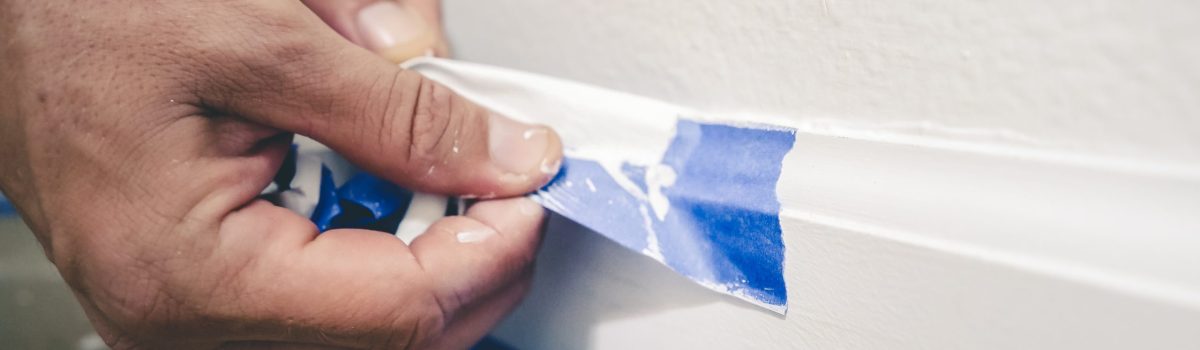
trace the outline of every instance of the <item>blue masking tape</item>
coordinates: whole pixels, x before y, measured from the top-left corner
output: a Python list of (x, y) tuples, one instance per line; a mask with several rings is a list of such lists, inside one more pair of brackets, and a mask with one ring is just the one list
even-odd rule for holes
[[(649, 196), (636, 195), (626, 190), (598, 162), (569, 158), (564, 163), (564, 169), (553, 182), (537, 193), (546, 207), (591, 229), (634, 251), (656, 258), (679, 273), (711, 288), (731, 294), (781, 312), (786, 310), (786, 287), (782, 276), (784, 251), (779, 217), (780, 204), (775, 194), (783, 158), (791, 149), (795, 139), (794, 131), (788, 129), (732, 126), (679, 120), (675, 137), (664, 155), (660, 166), (648, 167), (626, 164), (621, 165), (621, 174)], [(657, 211), (651, 201), (656, 190), (666, 199)], [(656, 189), (645, 181), (657, 177), (662, 180)]]
[[(293, 196), (305, 196), (314, 203), (310, 217), (320, 232), (340, 228), (371, 229), (390, 233), (394, 232), (412, 200), (412, 193), (391, 183), (364, 172), (356, 175), (339, 187), (335, 182), (331, 170), (323, 164), (317, 163), (303, 169), (299, 169), (297, 149), (293, 146), (280, 168), (275, 178), (276, 192), (264, 194), (269, 197), (287, 191)], [(293, 182), (298, 177), (320, 179), (316, 190), (308, 190), (317, 193), (306, 193), (304, 187), (296, 188)], [(319, 174), (308, 174), (308, 172), (319, 172)]]
[(400, 220), (405, 214), (413, 196), (412, 192), (365, 172), (356, 175), (340, 187), (336, 194), (342, 211), (335, 219), (331, 228), (357, 228), (370, 229), (387, 232), (395, 232)]
[(16, 215), (16, 210), (7, 199), (7, 198), (0, 194), (0, 216), (5, 216)]
[[(663, 162), (673, 167), (679, 173), (675, 184), (662, 190), (677, 211), (666, 232), (677, 233), (689, 232), (688, 228), (699, 228), (695, 236), (679, 234), (659, 238), (662, 245), (682, 239), (699, 239), (713, 242), (712, 261), (717, 262), (718, 282), (733, 284), (753, 298), (772, 305), (786, 305), (786, 288), (783, 276), (784, 247), (779, 219), (780, 203), (774, 191), (782, 169), (782, 160), (794, 145), (795, 135), (793, 130), (743, 128), (724, 125), (700, 124), (680, 121), (679, 134), (665, 155)], [(676, 261), (664, 250), (668, 263)], [(681, 265), (671, 264), (678, 270), (686, 270)]]
[(337, 187), (334, 182), (330, 169), (322, 164), (321, 169), (321, 178), (319, 195), (317, 203), (310, 218), (318, 227), (319, 231), (322, 232), (332, 228), (332, 225), (338, 216), (343, 213), (337, 194)]

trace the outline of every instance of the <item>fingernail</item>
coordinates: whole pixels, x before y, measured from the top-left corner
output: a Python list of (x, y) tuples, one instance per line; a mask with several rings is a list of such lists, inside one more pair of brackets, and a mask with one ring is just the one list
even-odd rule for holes
[(363, 46), (397, 62), (421, 55), (433, 45), (433, 33), (428, 22), (415, 12), (393, 1), (379, 1), (361, 9), (358, 14), (358, 25), (360, 37)]
[(535, 126), (522, 123), (494, 114), (489, 117), (489, 150), (491, 159), (497, 166), (509, 172), (524, 175), (536, 170), (543, 171), (549, 166), (545, 164), (558, 162), (558, 159), (548, 159), (550, 140), (550, 130), (543, 126)]

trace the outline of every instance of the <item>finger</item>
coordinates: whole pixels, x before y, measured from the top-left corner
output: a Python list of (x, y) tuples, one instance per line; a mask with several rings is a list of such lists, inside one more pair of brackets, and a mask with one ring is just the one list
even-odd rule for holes
[(217, 291), (204, 295), (237, 296), (220, 302), (208, 301), (213, 307), (204, 318), (236, 325), (234, 332), (224, 332), (225, 340), (289, 342), (349, 347), (377, 346), (403, 348), (420, 347), (446, 334), (480, 335), (518, 301), (519, 297), (492, 297), (523, 283), (537, 246), (542, 213), (531, 211), (524, 198), (480, 202), (463, 217), (450, 217), (437, 222), (409, 248), (395, 237), (374, 231), (354, 230), (332, 230), (312, 239), (316, 229), (307, 220), (278, 208), (257, 202), (229, 215), (222, 224), (217, 250), (220, 263), (202, 264), (217, 270), (197, 274), (205, 276), (226, 276), (214, 282)]
[[(443, 302), (460, 308), (459, 312), (448, 315), (449, 320), (445, 332), (430, 345), (429, 349), (464, 349), (477, 342), (518, 305), (530, 287), (532, 274), (532, 259), (540, 242), (544, 210), (536, 203), (524, 197), (504, 200), (480, 202), (470, 208), (466, 214), (486, 227), (471, 225), (441, 227), (423, 235), (413, 242), (412, 249), (426, 271), (435, 275), (460, 277), (443, 280), (449, 283), (442, 285)], [(508, 256), (494, 255), (489, 258), (474, 258), (481, 255), (476, 250), (493, 251), (495, 247), (494, 239), (514, 248), (510, 250), (527, 252)], [(463, 305), (463, 299), (475, 301)], [(497, 290), (488, 286), (501, 286)]]
[[(466, 310), (450, 324), (445, 332), (428, 344), (427, 349), (465, 349), (477, 343), (497, 324), (509, 313), (515, 308), (531, 286), (531, 276), (527, 274), (520, 281), (481, 301)], [(222, 350), (247, 349), (267, 350), (272, 349), (345, 349), (340, 347), (290, 342), (262, 341), (236, 341), (228, 342), (217, 348)]]
[(439, 278), (438, 288), (435, 292), (452, 309), (463, 307), (463, 301), (473, 300), (496, 291), (496, 287), (501, 286), (527, 272), (541, 239), (540, 229), (544, 216), (544, 208), (529, 199), (520, 197), (501, 200), (481, 201), (472, 206), (463, 217), (449, 217), (431, 226), (427, 232), (414, 240), (410, 248), (426, 272)]
[(370, 49), (395, 63), (399, 63), (410, 58), (420, 56), (432, 51), (436, 54), (444, 55), (446, 46), (442, 35), (439, 9), (437, 1), (343, 0), (306, 0), (301, 1), (338, 33), (360, 46)]
[(211, 320), (216, 331), (212, 336), (234, 346), (255, 346), (280, 342), (355, 348), (392, 342), (403, 345), (410, 339), (433, 336), (441, 312), (427, 292), (429, 281), (421, 273), (418, 265), (406, 246), (394, 238), (378, 232), (359, 230), (333, 230), (318, 236), (316, 228), (310, 221), (287, 210), (258, 200), (226, 216), (221, 223), (212, 257), (201, 263), (193, 278), (201, 278), (199, 287), (192, 283), (190, 289), (204, 290), (206, 296), (197, 296), (207, 308), (200, 309), (200, 318)]
[[(561, 143), (556, 133), (546, 127), (519, 123), (475, 105), (447, 89), (412, 72), (404, 70), (346, 41), (300, 4), (302, 12), (290, 14), (301, 18), (261, 20), (290, 22), (285, 24), (273, 23), (259, 30), (274, 32), (270, 37), (248, 32), (264, 47), (212, 48), (214, 59), (232, 62), (204, 72), (211, 78), (195, 92), (204, 106), (222, 113), (242, 116), (260, 124), (309, 136), (332, 148), (366, 170), (413, 190), (445, 194), (510, 196), (530, 192), (548, 181), (561, 163)], [(287, 26), (293, 30), (279, 31), (278, 26)]]

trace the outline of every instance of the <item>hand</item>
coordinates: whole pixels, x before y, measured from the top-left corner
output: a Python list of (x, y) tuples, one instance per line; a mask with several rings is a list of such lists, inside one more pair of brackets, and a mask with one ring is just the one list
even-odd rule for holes
[(443, 53), (435, 0), (407, 0), (403, 7), (372, 1), (67, 1), (11, 0), (0, 3), (0, 190), (12, 200), (78, 298), (98, 332), (113, 348), (196, 349), (255, 347), (460, 348), (471, 345), (515, 305), (526, 289), (543, 213), (540, 207), (523, 197), (476, 203), (464, 216), (441, 219), (409, 247), (388, 234), (359, 230), (336, 230), (319, 235), (308, 219), (255, 199), (279, 167), (295, 132), (326, 144), (366, 170), (411, 189), (446, 194), (516, 196), (540, 187), (557, 169), (562, 147), (554, 131), (499, 117), (353, 43), (357, 43), (397, 60), (428, 48)]

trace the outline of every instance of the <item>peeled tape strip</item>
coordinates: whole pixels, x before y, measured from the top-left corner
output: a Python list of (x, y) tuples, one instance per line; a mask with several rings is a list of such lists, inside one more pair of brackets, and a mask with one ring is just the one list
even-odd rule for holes
[[(782, 273), (784, 251), (778, 215), (781, 206), (775, 195), (775, 186), (781, 171), (781, 161), (794, 144), (794, 132), (790, 130), (709, 124), (680, 119), (677, 134), (660, 163), (652, 166), (622, 165), (623, 180), (616, 179), (597, 162), (578, 158), (568, 158), (560, 175), (535, 195), (545, 207), (605, 236), (630, 249), (657, 260), (679, 273), (711, 289), (738, 297), (780, 313), (785, 313), (787, 296)], [(620, 180), (632, 182), (637, 188), (628, 191)]]

